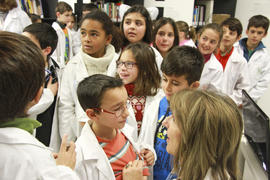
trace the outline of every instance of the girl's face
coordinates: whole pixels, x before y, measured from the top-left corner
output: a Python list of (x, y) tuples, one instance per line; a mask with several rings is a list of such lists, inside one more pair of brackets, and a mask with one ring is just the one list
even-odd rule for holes
[(164, 125), (167, 129), (167, 145), (166, 149), (169, 154), (175, 155), (177, 154), (177, 150), (179, 146), (180, 142), (180, 138), (181, 134), (180, 130), (176, 123), (174, 118), (172, 117), (174, 116), (168, 116), (163, 123), (163, 127)]
[(83, 52), (91, 56), (96, 58), (103, 57), (105, 53), (105, 47), (111, 42), (112, 36), (110, 35), (106, 35), (106, 33), (103, 28), (103, 25), (98, 21), (90, 19), (85, 19), (87, 20), (84, 20), (81, 26), (81, 38), (82, 48)]
[(210, 54), (214, 52), (214, 51), (217, 47), (219, 42), (219, 33), (212, 29), (206, 29), (201, 33), (203, 34), (199, 35), (198, 42), (198, 48), (200, 52), (204, 55)]
[(134, 63), (136, 63), (135, 59), (131, 50), (124, 50), (122, 54), (121, 55), (120, 60), (119, 58), (117, 68), (117, 72), (122, 80), (124, 84), (134, 83), (138, 76), (139, 71), (137, 65)]
[(174, 33), (173, 28), (171, 24), (166, 24), (162, 26), (158, 29), (155, 39), (155, 43), (158, 49), (161, 53), (163, 55), (165, 55), (170, 49), (173, 45), (175, 36), (174, 37)]
[(135, 13), (130, 13), (127, 15), (126, 16), (124, 20), (123, 29), (125, 38), (131, 43), (138, 42), (142, 40), (145, 34), (146, 30), (146, 25), (145, 18), (139, 13), (133, 12)]

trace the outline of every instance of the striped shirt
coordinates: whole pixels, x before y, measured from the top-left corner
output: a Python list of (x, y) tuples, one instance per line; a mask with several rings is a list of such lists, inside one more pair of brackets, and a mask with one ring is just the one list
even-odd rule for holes
[[(139, 154), (135, 152), (135, 150), (130, 142), (125, 136), (122, 132), (118, 131), (118, 132), (114, 139), (110, 140), (106, 140), (99, 137), (97, 137), (99, 143), (105, 152), (108, 158), (115, 175), (116, 180), (122, 180), (122, 171), (124, 167), (129, 163), (127, 162), (133, 161), (137, 159), (141, 159), (139, 156)], [(151, 175), (149, 174), (149, 170), (148, 168), (144, 168), (143, 175), (146, 176)]]

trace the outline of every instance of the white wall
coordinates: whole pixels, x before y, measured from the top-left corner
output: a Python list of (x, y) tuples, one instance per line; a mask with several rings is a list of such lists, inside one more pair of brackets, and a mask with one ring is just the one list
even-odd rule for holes
[(194, 0), (168, 0), (162, 1), (148, 0), (144, 0), (144, 6), (147, 7), (151, 7), (155, 6), (158, 7), (162, 7), (164, 8), (163, 12), (163, 16), (165, 17), (169, 17), (175, 20), (176, 21), (180, 20), (185, 21), (190, 25), (192, 24), (192, 19), (194, 3)]
[[(237, 0), (237, 2), (235, 16), (237, 18), (242, 22), (244, 30), (243, 36), (245, 37), (245, 33), (248, 22), (248, 19), (254, 15), (262, 14), (263, 15), (269, 18), (270, 18), (270, 10), (269, 12), (270, 5), (270, 1), (268, 0)], [(268, 89), (261, 99), (258, 102), (258, 104), (269, 117), (270, 117), (270, 88), (268, 88)], [(266, 46), (268, 51), (270, 52), (270, 28), (268, 31), (268, 35), (263, 40), (264, 45)]]

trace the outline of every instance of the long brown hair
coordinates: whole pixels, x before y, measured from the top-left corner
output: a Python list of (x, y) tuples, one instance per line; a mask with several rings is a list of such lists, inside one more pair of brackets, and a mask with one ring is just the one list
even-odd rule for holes
[(174, 170), (180, 179), (197, 180), (204, 179), (209, 169), (211, 169), (211, 175), (214, 179), (227, 180), (238, 180), (238, 175), (237, 156), (242, 132), (243, 124), (240, 112), (238, 110), (237, 106), (229, 97), (209, 92), (197, 90), (184, 90), (177, 93), (171, 98), (170, 105), (175, 120), (181, 132), (180, 143), (174, 159)]
[[(132, 43), (127, 46), (122, 52), (127, 51), (125, 50), (130, 50), (132, 53), (139, 71), (138, 72), (138, 76), (135, 82), (134, 81), (135, 86), (134, 93), (137, 95), (149, 96), (153, 96), (157, 94), (159, 87), (160, 89), (161, 78), (156, 61), (155, 56), (155, 54), (153, 50), (148, 44), (142, 42), (138, 42), (136, 43)], [(119, 58), (120, 59), (121, 58), (121, 54)]]
[(16, 0), (2, 0), (0, 3), (0, 11), (7, 12), (10, 10), (12, 10), (12, 9), (17, 7), (18, 6)]

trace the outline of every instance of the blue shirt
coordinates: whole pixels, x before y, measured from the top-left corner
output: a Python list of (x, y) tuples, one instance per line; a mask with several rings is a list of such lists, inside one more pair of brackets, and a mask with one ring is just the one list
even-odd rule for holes
[(170, 110), (169, 113), (166, 115), (166, 112), (169, 105), (167, 100), (165, 96), (160, 102), (159, 107), (159, 111), (158, 118), (159, 120), (157, 125), (158, 131), (155, 136), (155, 142), (154, 147), (157, 155), (157, 159), (154, 166), (154, 180), (165, 180), (171, 171), (172, 169), (171, 164), (172, 166), (172, 156), (166, 151), (167, 141), (166, 143), (167, 135), (167, 128), (163, 126), (162, 127), (162, 122), (165, 118), (164, 119), (165, 114), (166, 116), (172, 115), (171, 114)]
[(245, 58), (247, 61), (248, 62), (252, 55), (258, 50), (265, 48), (264, 44), (261, 42), (260, 42), (256, 48), (250, 53), (249, 52), (249, 51), (246, 44), (247, 42), (247, 38), (244, 38), (240, 40), (239, 43), (242, 48), (243, 48), (243, 52), (244, 52), (243, 54)]
[(177, 179), (177, 175), (173, 173), (170, 173), (166, 179), (167, 180), (176, 180)]

